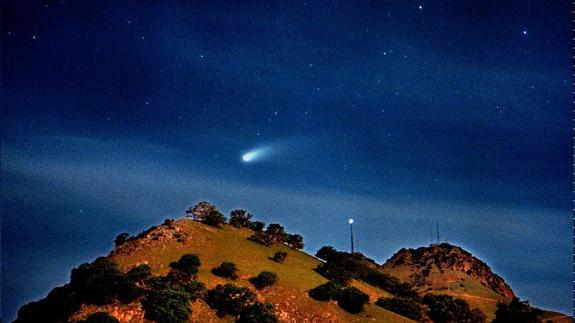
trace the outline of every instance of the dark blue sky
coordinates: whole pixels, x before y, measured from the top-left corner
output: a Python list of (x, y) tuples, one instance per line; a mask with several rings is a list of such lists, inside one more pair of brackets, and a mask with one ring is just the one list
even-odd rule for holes
[[(310, 254), (325, 244), (348, 249), (347, 218), (355, 217), (359, 250), (382, 263), (401, 247), (416, 247), (430, 242), (430, 230), (438, 220), (443, 237), (467, 249), (487, 262), (509, 282), (518, 295), (538, 306), (570, 312), (572, 308), (571, 127), (571, 12), (569, 1), (251, 1), (247, 4), (210, 1), (29, 1), (3, 1), (2, 62), (2, 215), (3, 317), (12, 317), (19, 305), (45, 295), (52, 287), (67, 282), (71, 268), (109, 251), (115, 236), (122, 231), (136, 233), (169, 217), (177, 217), (199, 200), (210, 200), (227, 213), (234, 207), (244, 207), (262, 221), (283, 223), (289, 231), (303, 234)], [(265, 147), (266, 152), (248, 164), (241, 161), (242, 153)]]

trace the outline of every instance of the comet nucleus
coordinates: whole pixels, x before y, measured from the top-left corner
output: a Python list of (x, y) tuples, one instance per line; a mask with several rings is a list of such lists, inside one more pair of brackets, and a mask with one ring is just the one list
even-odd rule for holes
[(247, 152), (242, 155), (242, 161), (246, 163), (254, 162), (255, 161), (260, 159), (269, 153), (270, 149), (268, 147), (264, 147), (262, 148), (258, 148), (251, 150)]

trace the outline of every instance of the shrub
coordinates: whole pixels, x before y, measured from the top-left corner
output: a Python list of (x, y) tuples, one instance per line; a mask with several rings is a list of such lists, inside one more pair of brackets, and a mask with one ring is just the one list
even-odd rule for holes
[(240, 318), (236, 321), (239, 323), (273, 323), (278, 322), (274, 309), (273, 305), (267, 302), (263, 303), (258, 302), (246, 308), (240, 313)]
[(461, 323), (478, 323), (485, 322), (485, 316), (482, 315), (483, 319), (482, 321), (477, 311), (473, 312), (466, 301), (454, 298), (448, 295), (437, 295), (427, 294), (423, 299), (423, 303), (429, 306), (428, 316), (436, 323), (460, 322)]
[(354, 276), (353, 272), (346, 269), (345, 267), (338, 263), (329, 261), (326, 263), (320, 264), (316, 269), (317, 272), (326, 278), (333, 281), (341, 284), (346, 285), (349, 281)]
[(116, 247), (123, 245), (126, 241), (127, 242), (130, 237), (131, 236), (127, 233), (125, 232), (118, 235), (117, 235), (114, 241)]
[(211, 271), (214, 275), (234, 280), (238, 278), (237, 273), (238, 270), (235, 264), (231, 262), (222, 262), (219, 267), (213, 268)]
[(218, 209), (212, 204), (208, 202), (202, 201), (197, 204), (193, 207), (190, 208), (186, 210), (186, 216), (189, 217), (193, 218), (195, 220), (204, 220), (209, 214), (216, 213), (220, 213)]
[(263, 271), (258, 274), (258, 276), (251, 278), (250, 281), (258, 290), (260, 290), (268, 286), (275, 284), (277, 281), (277, 275), (273, 272), (265, 271)]
[(496, 318), (491, 322), (494, 323), (515, 322), (522, 323), (526, 323), (539, 322), (539, 317), (542, 313), (542, 311), (536, 308), (531, 307), (527, 301), (521, 301), (515, 296), (509, 304), (499, 303), (495, 312)]
[(290, 248), (297, 249), (303, 249), (304, 245), (302, 236), (298, 234), (288, 234), (286, 238), (286, 243)]
[(335, 300), (338, 296), (341, 291), (341, 287), (337, 284), (330, 281), (324, 284), (318, 286), (308, 292), (309, 296), (314, 299), (320, 301), (324, 301)]
[(129, 270), (126, 274), (127, 277), (130, 281), (135, 282), (142, 282), (147, 279), (151, 276), (151, 268), (149, 265), (145, 264), (141, 264)]
[(214, 212), (206, 215), (203, 221), (206, 224), (214, 227), (221, 228), (226, 223), (226, 219), (224, 215), (219, 212)]
[(349, 287), (342, 289), (337, 297), (338, 305), (343, 309), (351, 313), (355, 314), (360, 313), (363, 309), (364, 305), (369, 302), (369, 296), (358, 289), (354, 287)]
[(187, 322), (190, 312), (188, 305), (189, 299), (190, 301), (189, 295), (182, 287), (176, 286), (164, 286), (157, 289), (155, 288), (149, 291), (145, 299), (142, 303), (143, 308), (145, 311), (145, 318), (156, 321), (158, 323), (183, 323)]
[(251, 227), (251, 223), (250, 219), (252, 218), (252, 215), (244, 210), (243, 210), (235, 209), (237, 210), (234, 210), (230, 213), (230, 217), (229, 224), (239, 228), (242, 227)]
[(120, 323), (117, 319), (106, 312), (97, 312), (87, 316), (85, 320), (78, 321), (78, 323)]
[(326, 261), (331, 261), (335, 260), (338, 256), (338, 251), (334, 248), (330, 246), (324, 246), (318, 250), (315, 255), (316, 257)]
[(265, 227), (265, 223), (260, 221), (255, 221), (251, 223), (250, 228), (252, 230), (256, 232), (263, 232), (263, 231)]
[(273, 244), (273, 240), (270, 236), (263, 232), (254, 232), (256, 233), (252, 235), (247, 239), (249, 240), (263, 245), (267, 247), (271, 246)]
[(237, 316), (244, 310), (256, 302), (256, 295), (246, 287), (238, 287), (231, 284), (227, 284), (225, 285), (218, 285), (213, 289), (208, 291), (206, 297), (206, 301), (210, 306), (212, 308), (216, 310), (216, 314), (220, 317), (227, 315)]
[(183, 286), (184, 290), (188, 293), (190, 300), (193, 301), (199, 298), (202, 299), (205, 297), (206, 291), (205, 285), (203, 283), (195, 281), (191, 281)]
[(21, 307), (18, 312), (18, 316), (14, 323), (19, 323), (42, 322), (53, 323), (66, 322), (69, 316), (79, 308), (81, 303), (74, 291), (68, 284), (66, 286), (55, 288), (49, 293), (47, 297), (38, 301), (29, 303)]
[(286, 238), (286, 234), (283, 227), (279, 224), (275, 223), (271, 223), (273, 224), (269, 224), (265, 232), (267, 235), (271, 237), (272, 241), (278, 243), (282, 243), (284, 242)]
[(133, 281), (129, 280), (127, 276), (122, 276), (124, 277), (119, 278), (117, 282), (117, 296), (118, 300), (124, 304), (127, 304), (133, 301), (142, 295), (143, 295), (143, 290), (136, 285)]
[(288, 254), (285, 252), (279, 251), (275, 253), (272, 259), (277, 262), (279, 263), (283, 263), (283, 262), (286, 258)]
[(197, 274), (201, 265), (201, 263), (198, 256), (194, 254), (184, 254), (177, 262), (173, 262), (169, 264), (170, 267), (179, 271), (189, 276), (192, 276)]
[(420, 303), (412, 299), (408, 298), (393, 297), (391, 298), (381, 298), (377, 300), (376, 305), (411, 319), (417, 321), (421, 321), (424, 315), (424, 311)]
[(85, 263), (72, 270), (70, 286), (76, 291), (81, 301), (88, 304), (104, 305), (113, 302), (118, 292), (118, 288), (123, 275), (118, 269), (117, 265), (106, 257), (99, 257), (91, 264)]

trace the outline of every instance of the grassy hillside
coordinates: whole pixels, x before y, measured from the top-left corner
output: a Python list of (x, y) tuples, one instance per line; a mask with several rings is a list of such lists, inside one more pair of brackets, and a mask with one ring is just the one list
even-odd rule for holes
[[(246, 240), (253, 232), (247, 229), (240, 229), (226, 224), (222, 229), (211, 227), (191, 220), (183, 219), (175, 222), (171, 227), (163, 225), (137, 240), (130, 241), (116, 249), (110, 256), (123, 270), (128, 270), (138, 264), (144, 263), (150, 265), (154, 274), (163, 275), (169, 271), (169, 263), (178, 259), (185, 253), (193, 253), (199, 256), (202, 263), (198, 277), (199, 281), (204, 283), (208, 289), (230, 281), (213, 275), (210, 270), (224, 261), (230, 261), (236, 264), (239, 270), (239, 279), (232, 283), (247, 287), (257, 292), (259, 301), (267, 301), (275, 305), (277, 317), (283, 321), (294, 321), (383, 322), (413, 322), (408, 319), (372, 304), (379, 297), (391, 296), (385, 292), (359, 281), (354, 281), (350, 284), (369, 294), (371, 302), (361, 314), (355, 315), (347, 313), (332, 302), (319, 302), (308, 297), (307, 291), (328, 281), (313, 270), (321, 261), (303, 252), (295, 250), (283, 245), (276, 245), (268, 247)], [(213, 311), (203, 301), (197, 301), (192, 304), (191, 321), (213, 322), (218, 320)], [(258, 292), (248, 280), (262, 271), (271, 271), (278, 274), (277, 284)], [(286, 260), (280, 264), (270, 259), (278, 250), (288, 253)]]

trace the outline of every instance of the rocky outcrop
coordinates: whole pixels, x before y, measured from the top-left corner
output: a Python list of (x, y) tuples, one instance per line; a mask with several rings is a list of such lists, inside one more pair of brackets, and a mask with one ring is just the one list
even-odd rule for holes
[(411, 272), (410, 277), (412, 283), (418, 286), (422, 286), (428, 284), (430, 274), (434, 271), (439, 271), (440, 274), (448, 270), (464, 273), (485, 286), (489, 288), (507, 300), (511, 300), (514, 296), (514, 293), (507, 283), (498, 275), (494, 273), (488, 265), (468, 252), (459, 247), (446, 243), (434, 244), (427, 247), (422, 247), (415, 249), (401, 249), (388, 260), (382, 267), (383, 271), (395, 268), (400, 266), (405, 268)]

